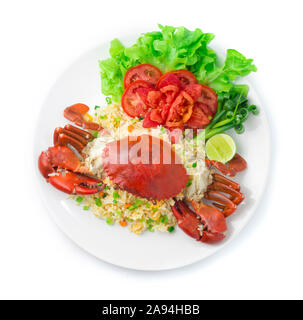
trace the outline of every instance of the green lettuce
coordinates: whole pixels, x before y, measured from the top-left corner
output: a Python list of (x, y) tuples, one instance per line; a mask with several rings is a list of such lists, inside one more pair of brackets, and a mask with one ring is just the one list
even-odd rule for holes
[[(209, 43), (214, 39), (214, 35), (210, 33), (204, 33), (199, 29), (191, 31), (183, 27), (176, 28), (171, 26), (165, 26), (159, 25), (160, 31), (146, 33), (139, 37), (136, 44), (129, 47), (124, 47), (122, 43), (117, 39), (111, 40), (110, 53), (110, 58), (99, 61), (101, 76), (102, 93), (107, 96), (111, 96), (114, 101), (119, 102), (124, 91), (123, 78), (128, 69), (136, 65), (144, 63), (148, 63), (156, 66), (163, 72), (180, 69), (187, 69), (193, 72), (200, 83), (208, 85), (218, 92), (229, 92), (234, 85), (233, 82), (239, 77), (247, 76), (251, 72), (258, 71), (252, 59), (247, 59), (237, 51), (232, 49), (227, 50), (226, 59), (222, 66), (219, 65), (216, 53), (208, 47)], [(249, 88), (245, 85), (241, 85), (241, 90), (247, 94)]]

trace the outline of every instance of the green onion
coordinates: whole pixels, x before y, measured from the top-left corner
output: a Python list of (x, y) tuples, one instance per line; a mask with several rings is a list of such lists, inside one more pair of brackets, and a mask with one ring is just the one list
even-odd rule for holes
[(190, 180), (189, 180), (186, 185), (186, 187), (190, 187), (192, 185), (192, 181)]
[(113, 194), (113, 198), (116, 199), (120, 198), (120, 196), (118, 192), (116, 191), (114, 191)]
[(96, 138), (98, 137), (98, 133), (100, 132), (97, 131), (91, 131), (92, 135)]
[(164, 225), (168, 220), (168, 217), (165, 215), (161, 217), (161, 221)]
[(107, 104), (111, 104), (112, 102), (112, 101), (110, 97), (106, 97), (106, 100)]
[(117, 117), (113, 120), (117, 123), (119, 123), (121, 121), (121, 117), (119, 116), (120, 117)]
[(121, 211), (117, 211), (116, 213), (117, 215), (121, 215)]
[(101, 120), (102, 119), (106, 119), (107, 117), (107, 115), (100, 115)]
[(141, 121), (144, 120), (144, 117), (139, 117), (140, 122)]
[(110, 189), (109, 186), (105, 185), (104, 190), (109, 190)]
[(96, 105), (94, 109), (96, 110), (97, 109), (101, 107)]
[(95, 200), (95, 204), (99, 207), (103, 206), (102, 205), (102, 200), (101, 202), (100, 198), (96, 198)]
[(102, 198), (106, 198), (107, 196), (107, 194), (105, 193), (103, 193)]
[(89, 206), (83, 206), (83, 210), (89, 210)]
[(153, 223), (153, 219), (150, 219), (146, 222), (149, 224)]
[(214, 128), (209, 131), (206, 135), (205, 138), (206, 140), (217, 134), (218, 134), (233, 128), (234, 126), (233, 122), (229, 123), (223, 126), (218, 128)]
[(151, 233), (152, 232), (154, 231), (153, 228), (153, 227), (154, 226), (150, 225), (149, 224), (148, 229)]
[(98, 185), (96, 186), (100, 186), (104, 183), (101, 182), (96, 184)]
[(234, 128), (236, 132), (236, 133), (241, 134), (245, 131), (245, 129), (243, 125), (244, 124), (240, 124), (236, 126), (234, 127), (236, 128)]
[(158, 208), (152, 208), (152, 209), (153, 212), (157, 212), (158, 210)]
[(114, 224), (114, 220), (112, 218), (108, 218), (107, 217), (106, 222), (108, 225), (113, 225)]
[(83, 201), (83, 197), (79, 196), (76, 198), (76, 200), (79, 204), (80, 203)]
[(131, 120), (131, 123), (134, 124), (138, 122), (140, 120), (136, 118), (135, 118)]
[(195, 168), (197, 167), (197, 162), (196, 162), (192, 164), (192, 167)]
[(132, 211), (133, 210), (137, 209), (141, 204), (142, 206), (142, 200), (137, 200), (136, 203), (129, 207), (128, 210)]
[(117, 200), (113, 200), (113, 203), (116, 204), (119, 202)]
[(172, 226), (170, 226), (168, 229), (169, 232), (171, 233), (176, 229)]
[(160, 129), (161, 133), (165, 134), (166, 133), (166, 129), (164, 127), (160, 127), (162, 128)]
[(150, 204), (148, 203), (145, 204), (146, 208), (150, 208)]
[(251, 105), (248, 107), (248, 111), (251, 111), (254, 115), (258, 115), (259, 114), (259, 110), (257, 106), (255, 105)]

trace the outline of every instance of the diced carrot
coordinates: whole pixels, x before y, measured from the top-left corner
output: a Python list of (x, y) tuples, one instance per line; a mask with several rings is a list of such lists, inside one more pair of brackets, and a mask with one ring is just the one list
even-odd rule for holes
[(102, 191), (100, 192), (99, 193), (99, 197), (102, 198), (104, 193)]
[(127, 222), (124, 220), (120, 222), (120, 225), (123, 227), (127, 226)]
[(128, 131), (131, 132), (133, 131), (134, 127), (133, 125), (129, 125), (128, 127)]
[(128, 208), (132, 205), (128, 203), (124, 205), (126, 209), (127, 208)]

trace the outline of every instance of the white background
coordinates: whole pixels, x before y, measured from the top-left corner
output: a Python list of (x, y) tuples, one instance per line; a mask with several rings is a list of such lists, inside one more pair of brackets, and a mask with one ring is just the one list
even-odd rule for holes
[[(87, 1), (3, 1), (0, 5), (0, 56), (1, 160), (0, 187), (1, 191), (0, 242), (0, 299), (190, 299), (303, 298), (303, 268), (302, 245), (303, 241), (302, 170), (303, 89), (302, 1), (200, 1)], [(253, 78), (267, 112), (272, 130), (273, 144), (272, 169), (266, 193), (258, 210), (248, 226), (234, 241), (214, 256), (202, 262), (178, 270), (156, 273), (131, 271), (108, 265), (85, 253), (70, 241), (51, 220), (38, 197), (34, 179), (32, 150), (34, 129), (39, 109), (51, 86), (68, 65), (87, 50), (114, 37), (154, 30), (158, 22), (162, 24), (183, 25), (189, 28), (201, 27), (203, 31), (215, 33), (217, 43), (224, 48), (234, 48), (254, 59), (259, 71)]]

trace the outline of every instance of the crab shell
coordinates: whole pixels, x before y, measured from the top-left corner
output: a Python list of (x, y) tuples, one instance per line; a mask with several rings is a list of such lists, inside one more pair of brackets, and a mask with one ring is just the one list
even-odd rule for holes
[(185, 169), (178, 156), (172, 149), (170, 144), (158, 138), (148, 135), (141, 135), (143, 136), (128, 137), (108, 143), (105, 148), (102, 155), (103, 159), (103, 167), (112, 182), (121, 188), (137, 196), (144, 198), (158, 200), (164, 200), (175, 196), (184, 189), (188, 180), (188, 176)]

